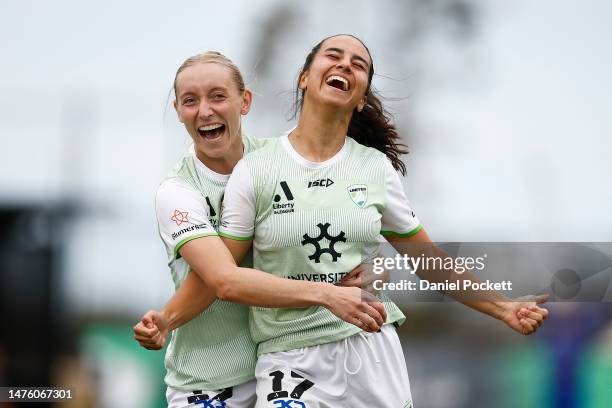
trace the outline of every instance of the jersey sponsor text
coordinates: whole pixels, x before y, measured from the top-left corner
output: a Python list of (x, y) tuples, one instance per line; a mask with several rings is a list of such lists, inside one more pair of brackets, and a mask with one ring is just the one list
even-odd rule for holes
[(339, 273), (313, 274), (304, 273), (302, 274), (292, 275), (288, 276), (289, 279), (298, 280), (303, 280), (308, 281), (319, 282), (336, 283), (340, 281), (348, 272), (341, 272)]
[(277, 204), (273, 204), (274, 214), (290, 213), (294, 212), (294, 203), (289, 202), (291, 203)]
[(196, 225), (193, 225), (193, 226), (182, 229), (172, 234), (172, 239), (176, 239), (181, 235), (187, 232), (188, 232), (201, 229), (207, 229), (207, 225), (205, 224), (200, 224)]

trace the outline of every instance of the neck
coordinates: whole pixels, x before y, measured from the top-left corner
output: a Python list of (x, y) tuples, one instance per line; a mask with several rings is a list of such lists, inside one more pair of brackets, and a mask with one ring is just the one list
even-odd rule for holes
[(196, 152), (196, 156), (206, 167), (215, 172), (220, 174), (227, 175), (232, 173), (233, 169), (237, 163), (242, 157), (242, 150), (234, 157), (229, 157), (229, 153), (226, 157), (220, 158), (212, 158), (204, 156), (198, 152)]
[(352, 113), (340, 112), (337, 110), (311, 103), (305, 102), (300, 115), (299, 122), (297, 128), (289, 135), (289, 139), (295, 149), (301, 156), (310, 161), (315, 162), (322, 162), (327, 160), (334, 156), (343, 147)]
[(240, 136), (237, 140), (223, 156), (218, 158), (210, 157), (205, 155), (196, 149), (196, 157), (209, 169), (217, 173), (226, 175), (231, 174), (236, 164), (243, 156), (244, 145)]

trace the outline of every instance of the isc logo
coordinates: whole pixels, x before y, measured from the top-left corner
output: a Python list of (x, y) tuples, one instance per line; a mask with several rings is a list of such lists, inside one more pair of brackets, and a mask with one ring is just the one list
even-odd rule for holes
[(318, 187), (328, 187), (335, 183), (332, 180), (328, 178), (326, 179), (322, 179), (308, 182), (308, 188), (320, 186)]

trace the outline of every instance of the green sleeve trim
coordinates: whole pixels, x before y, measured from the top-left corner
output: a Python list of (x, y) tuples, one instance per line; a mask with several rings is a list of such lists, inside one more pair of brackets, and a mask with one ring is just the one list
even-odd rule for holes
[(219, 234), (211, 232), (209, 233), (204, 233), (191, 236), (184, 239), (180, 241), (175, 245), (174, 254), (174, 258), (177, 259), (181, 258), (179, 251), (186, 243), (192, 240), (204, 237), (211, 236), (216, 236)]
[(240, 241), (245, 241), (252, 240), (253, 238), (253, 236), (247, 237), (241, 237), (233, 235), (227, 233), (219, 232), (219, 236), (230, 239)]
[(398, 237), (405, 238), (410, 237), (416, 234), (423, 229), (423, 226), (419, 224), (417, 227), (409, 232), (405, 233), (399, 233), (392, 231), (381, 231), (381, 235), (385, 236), (386, 237)]

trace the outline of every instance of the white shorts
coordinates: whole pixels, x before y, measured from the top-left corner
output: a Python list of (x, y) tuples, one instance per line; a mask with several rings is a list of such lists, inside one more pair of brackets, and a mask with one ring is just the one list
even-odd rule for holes
[(283, 352), (266, 353), (260, 356), (256, 365), (257, 395), (256, 408), (337, 408), (344, 407), (357, 408), (361, 407), (392, 408), (413, 408), (408, 375), (402, 348), (394, 326), (388, 324), (378, 333), (359, 333), (341, 341)]
[(219, 390), (206, 391), (208, 390), (188, 391), (179, 390), (174, 388), (168, 387), (166, 393), (166, 397), (168, 404), (168, 408), (191, 408), (195, 407), (200, 408), (253, 408), (254, 406), (256, 397), (255, 392), (256, 387), (254, 379), (245, 383)]

